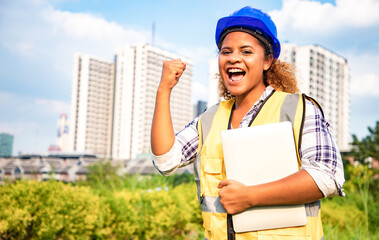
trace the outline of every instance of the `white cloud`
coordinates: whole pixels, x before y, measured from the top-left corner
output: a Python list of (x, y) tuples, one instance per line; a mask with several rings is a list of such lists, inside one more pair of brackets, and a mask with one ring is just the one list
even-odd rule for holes
[(358, 76), (356, 80), (352, 82), (351, 89), (353, 95), (370, 95), (379, 97), (379, 76), (372, 73), (368, 74), (363, 74), (360, 76)]
[(8, 49), (14, 54), (16, 54), (24, 56), (30, 58), (34, 58), (34, 60), (37, 56), (36, 53), (35, 49), (34, 51), (35, 46), (29, 42), (25, 42), (21, 41), (19, 42), (13, 42), (15, 43), (8, 42), (4, 42), (2, 43), (4, 47)]
[(39, 108), (42, 108), (47, 110), (52, 114), (60, 114), (64, 113), (68, 114), (70, 110), (70, 104), (66, 102), (55, 100), (51, 100), (39, 98), (35, 99), (34, 100), (35, 106)]
[(114, 22), (110, 22), (99, 16), (95, 16), (88, 13), (74, 13), (65, 11), (59, 11), (52, 9), (50, 9), (44, 12), (44, 18), (46, 22), (51, 22), (53, 26), (52, 33), (59, 35), (63, 32), (68, 37), (72, 39), (99, 42), (103, 42), (110, 41), (110, 43), (125, 42), (129, 43), (132, 42), (137, 42), (146, 40), (147, 32), (141, 31), (137, 31), (130, 29), (126, 29), (122, 26)]
[(207, 101), (208, 89), (208, 87), (202, 83), (195, 81), (193, 82), (192, 83), (192, 98), (194, 103), (197, 103), (198, 100)]
[(129, 29), (114, 22), (108, 21), (101, 16), (94, 15), (89, 13), (76, 13), (65, 11), (56, 10), (45, 1), (24, 1), (7, 2), (0, 10), (2, 15), (0, 19), (7, 22), (7, 24), (0, 25), (1, 44), (13, 54), (18, 54), (22, 56), (37, 58), (47, 64), (47, 66), (52, 65), (58, 66), (62, 73), (71, 73), (72, 66), (72, 62), (66, 59), (73, 59), (74, 52), (81, 52), (90, 54), (107, 59), (112, 60), (115, 48), (120, 45), (147, 41), (149, 34), (149, 31)]
[(362, 54), (358, 55), (354, 54), (347, 54), (347, 58), (349, 59), (349, 64), (351, 67), (351, 94), (357, 96), (374, 96), (379, 97), (379, 55), (369, 54)]
[(280, 10), (275, 10), (270, 13), (280, 32), (285, 32), (291, 29), (301, 32), (305, 32), (313, 34), (317, 34), (326, 35), (336, 31), (340, 32), (346, 29), (357, 28), (366, 28), (379, 26), (379, 14), (376, 13), (379, 8), (379, 1), (375, 0), (336, 0), (335, 6), (329, 3), (322, 3), (314, 1), (290, 0), (283, 0), (283, 8)]
[(29, 97), (24, 95), (4, 92), (0, 92), (0, 108), (2, 112), (6, 112), (7, 114), (2, 115), (0, 122), (0, 132), (4, 132), (12, 134), (15, 138), (14, 147), (14, 153), (21, 151), (31, 152), (36, 151), (45, 153), (49, 145), (55, 143), (56, 129), (56, 123), (61, 113), (68, 113), (70, 106), (67, 102), (51, 99)]
[(53, 99), (48, 99), (37, 97), (31, 97), (20, 94), (5, 92), (0, 92), (0, 109), (2, 109), (9, 114), (1, 118), (4, 119), (9, 115), (15, 114), (9, 117), (13, 117), (17, 115), (22, 116), (22, 119), (30, 118), (29, 114), (38, 116), (43, 115), (45, 116), (61, 114), (62, 113), (68, 113), (70, 109), (70, 103), (62, 101)]

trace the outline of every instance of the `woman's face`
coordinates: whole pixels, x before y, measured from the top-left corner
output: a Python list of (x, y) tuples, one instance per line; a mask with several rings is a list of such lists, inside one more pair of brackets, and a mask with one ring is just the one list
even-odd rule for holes
[(272, 58), (265, 58), (264, 49), (256, 38), (249, 34), (244, 32), (232, 32), (226, 36), (222, 43), (219, 56), (219, 71), (222, 79), (227, 89), (229, 90), (230, 94), (236, 96), (236, 98), (248, 96), (251, 94), (257, 93), (261, 94), (265, 87), (263, 80), (263, 71), (268, 69), (272, 62)]

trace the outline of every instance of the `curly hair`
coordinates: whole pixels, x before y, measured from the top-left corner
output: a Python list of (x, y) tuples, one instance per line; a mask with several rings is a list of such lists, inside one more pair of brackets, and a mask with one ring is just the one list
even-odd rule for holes
[[(269, 69), (263, 72), (263, 81), (266, 86), (270, 85), (276, 90), (277, 90), (289, 93), (295, 93), (299, 92), (297, 85), (297, 81), (295, 75), (295, 67), (291, 63), (283, 62), (278, 59), (274, 59)], [(230, 94), (223, 81), (220, 74), (217, 74), (218, 82), (218, 88), (220, 97), (222, 97), (226, 100), (233, 98), (234, 96)], [(259, 41), (262, 46), (265, 50), (265, 58), (270, 57), (271, 53), (270, 49), (266, 45)]]

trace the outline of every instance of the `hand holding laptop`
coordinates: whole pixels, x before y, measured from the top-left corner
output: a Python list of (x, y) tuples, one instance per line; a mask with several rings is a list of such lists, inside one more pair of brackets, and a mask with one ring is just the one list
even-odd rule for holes
[(246, 185), (243, 184), (237, 181), (230, 179), (226, 179), (228, 180), (222, 180), (217, 187), (220, 188), (219, 194), (221, 199), (221, 202), (226, 210), (228, 214), (233, 214), (241, 212), (246, 209), (251, 207), (251, 206), (248, 201), (242, 201), (248, 199), (242, 199), (244, 193), (246, 193)]

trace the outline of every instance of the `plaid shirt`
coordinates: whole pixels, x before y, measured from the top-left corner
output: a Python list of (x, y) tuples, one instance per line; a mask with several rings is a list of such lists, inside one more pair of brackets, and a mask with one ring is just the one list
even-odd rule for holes
[[(302, 135), (302, 142), (299, 153), (302, 163), (301, 168), (307, 171), (312, 177), (325, 197), (338, 195), (343, 196), (345, 195), (342, 188), (344, 181), (344, 176), (342, 160), (337, 146), (329, 130), (330, 125), (323, 117), (319, 108), (310, 101), (306, 100), (306, 108), (303, 132)], [(199, 141), (199, 134), (197, 128), (198, 117), (196, 118), (182, 130), (176, 134), (175, 143), (169, 152), (160, 156), (153, 156), (153, 163), (163, 174), (168, 175), (172, 174), (177, 168), (190, 164), (195, 159)], [(244, 117), (241, 122), (239, 128), (249, 127), (249, 123), (255, 116), (259, 108), (267, 97), (273, 90), (272, 86), (268, 86), (262, 95)]]

